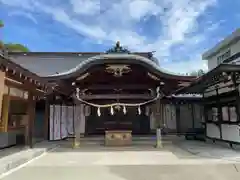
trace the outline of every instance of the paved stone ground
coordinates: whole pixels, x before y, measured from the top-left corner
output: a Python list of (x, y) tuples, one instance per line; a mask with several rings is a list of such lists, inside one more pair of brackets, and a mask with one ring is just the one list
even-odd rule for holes
[(216, 144), (209, 144), (204, 142), (194, 141), (189, 141), (179, 140), (174, 143), (177, 147), (178, 147), (194, 155), (204, 158), (214, 158), (231, 161), (238, 162), (240, 162), (240, 150), (236, 150), (232, 149), (229, 147), (223, 146)]
[[(176, 145), (169, 143), (165, 143), (163, 149), (156, 149), (151, 146), (155, 143), (150, 144), (148, 140), (148, 144), (138, 144), (131, 147), (118, 148), (110, 147), (107, 148), (95, 143), (83, 143), (81, 148), (77, 149), (71, 149), (69, 142), (62, 143), (60, 147), (51, 152), (47, 153), (44, 157), (34, 161), (26, 166), (11, 174), (3, 178), (3, 180), (43, 180), (64, 180), (68, 179), (73, 180), (125, 180), (201, 180), (209, 180), (240, 180), (240, 165), (236, 162), (221, 158), (221, 152), (216, 156), (211, 158), (198, 156), (190, 151), (189, 153), (189, 148), (195, 149), (203, 144), (197, 143), (193, 145), (187, 142), (183, 142)], [(212, 146), (206, 144), (205, 151), (207, 152)], [(221, 149), (215, 148), (216, 151)], [(237, 156), (240, 154), (234, 154)]]
[(13, 147), (1, 150), (0, 153), (0, 175), (9, 171), (29, 161), (34, 158), (39, 156), (52, 149), (58, 146), (58, 144), (53, 142), (49, 142), (43, 141), (45, 142), (38, 143), (33, 147), (35, 148), (30, 149), (27, 147)]

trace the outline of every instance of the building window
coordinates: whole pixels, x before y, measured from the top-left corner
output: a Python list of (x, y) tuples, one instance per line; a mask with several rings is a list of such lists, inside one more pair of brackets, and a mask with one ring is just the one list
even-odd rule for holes
[(213, 117), (212, 119), (212, 109), (209, 109), (207, 112), (207, 119), (208, 121), (212, 121)]
[(212, 107), (212, 111), (213, 121), (216, 122), (218, 121), (218, 109), (214, 107), (213, 109)]
[(24, 91), (20, 89), (13, 87), (9, 87), (10, 91), (9, 89), (9, 95), (12, 96), (19, 97), (24, 99), (28, 99), (28, 92), (26, 91)]
[(219, 56), (217, 57), (217, 61), (218, 65), (222, 63), (224, 60), (228, 59), (231, 55), (231, 51), (229, 50)]
[(225, 122), (236, 122), (238, 121), (237, 116), (236, 107), (232, 105), (230, 106), (226, 106), (222, 107), (222, 120)]
[(6, 84), (4, 87), (4, 94), (8, 95), (9, 93), (9, 88)]
[(229, 112), (230, 122), (237, 122), (237, 118), (236, 107), (229, 107)]
[(229, 121), (229, 114), (228, 107), (222, 107), (222, 120), (225, 121)]
[(9, 128), (15, 128), (22, 127), (27, 124), (28, 112), (28, 103), (27, 101), (19, 100), (10, 100), (9, 108), (8, 125)]
[(211, 122), (212, 121), (213, 122), (217, 122), (218, 120), (218, 109), (215, 107), (210, 107), (212, 108), (208, 109), (207, 113), (207, 117), (208, 119), (207, 120)]

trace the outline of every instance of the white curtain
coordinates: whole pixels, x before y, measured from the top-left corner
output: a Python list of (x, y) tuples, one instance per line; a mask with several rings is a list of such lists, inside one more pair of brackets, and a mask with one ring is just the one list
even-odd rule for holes
[(67, 110), (67, 106), (63, 105), (61, 108), (61, 139), (63, 139), (67, 137), (68, 136), (67, 125), (67, 115), (66, 117), (67, 113), (66, 114)]
[(61, 138), (61, 106), (59, 105), (55, 105), (54, 120), (54, 140), (60, 140)]
[(58, 140), (63, 139), (69, 136), (74, 134), (74, 126), (79, 124), (78, 128), (80, 128), (79, 131), (81, 133), (85, 133), (85, 124), (84, 105), (72, 106), (70, 106), (50, 105), (50, 113), (49, 115), (50, 125), (49, 129), (50, 133), (50, 140)]

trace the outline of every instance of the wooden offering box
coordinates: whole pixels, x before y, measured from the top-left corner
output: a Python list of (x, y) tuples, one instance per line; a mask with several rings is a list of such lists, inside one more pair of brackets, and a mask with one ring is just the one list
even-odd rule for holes
[(105, 145), (108, 146), (127, 146), (132, 144), (132, 131), (126, 130), (114, 130), (109, 131), (105, 131)]

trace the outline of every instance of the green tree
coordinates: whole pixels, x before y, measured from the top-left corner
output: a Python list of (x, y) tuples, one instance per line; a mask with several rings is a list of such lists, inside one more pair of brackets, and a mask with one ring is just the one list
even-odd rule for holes
[(189, 74), (192, 76), (201, 76), (205, 74), (204, 70), (200, 69), (199, 70), (190, 72)]
[(0, 20), (0, 28), (2, 28), (4, 26), (3, 21)]
[[(4, 47), (8, 49), (8, 51), (13, 52), (29, 52), (29, 49), (23, 45), (16, 43), (4, 43), (4, 42), (0, 40), (0, 49), (3, 49)], [(0, 28), (3, 28), (4, 26), (3, 20), (2, 22), (0, 19)]]
[[(4, 46), (4, 43), (0, 40), (0, 48), (1, 50)], [(0, 19), (0, 27), (1, 29), (4, 25), (2, 21)]]
[(10, 43), (5, 44), (3, 45), (9, 50), (7, 51), (16, 52), (29, 52), (29, 49), (26, 47), (20, 44)]

